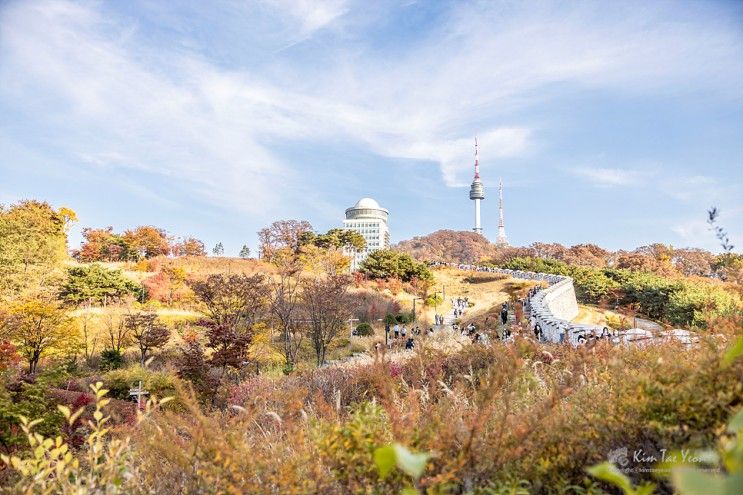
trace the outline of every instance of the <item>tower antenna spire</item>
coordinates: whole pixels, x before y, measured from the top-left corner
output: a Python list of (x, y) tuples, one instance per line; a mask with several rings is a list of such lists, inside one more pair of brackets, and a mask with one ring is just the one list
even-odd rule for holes
[(499, 179), (499, 217), (498, 234), (496, 242), (496, 246), (508, 246), (508, 243), (505, 231), (504, 221), (503, 204), (503, 186), (502, 179)]
[(480, 179), (479, 168), (479, 157), (478, 144), (477, 137), (475, 137), (475, 174), (474, 178), (476, 179)]

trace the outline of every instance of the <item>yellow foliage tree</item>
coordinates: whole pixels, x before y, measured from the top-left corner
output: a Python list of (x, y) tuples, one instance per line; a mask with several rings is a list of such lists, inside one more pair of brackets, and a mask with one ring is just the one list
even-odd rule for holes
[(271, 344), (271, 333), (269, 328), (263, 323), (259, 323), (254, 326), (254, 336), (251, 344), (248, 350), (248, 356), (251, 361), (255, 363), (258, 370), (262, 366), (281, 365), (285, 363), (285, 356)]
[(5, 339), (14, 343), (23, 357), (28, 361), (30, 374), (36, 372), (39, 362), (43, 357), (57, 353), (67, 353), (79, 344), (79, 333), (77, 325), (57, 303), (40, 300), (17, 301), (10, 305), (0, 325), (0, 339)]
[(339, 275), (344, 273), (348, 273), (350, 266), (350, 258), (344, 255), (340, 250), (332, 248), (328, 249), (323, 248), (312, 245), (305, 245), (300, 249), (299, 256), (299, 260), (305, 270), (315, 274)]

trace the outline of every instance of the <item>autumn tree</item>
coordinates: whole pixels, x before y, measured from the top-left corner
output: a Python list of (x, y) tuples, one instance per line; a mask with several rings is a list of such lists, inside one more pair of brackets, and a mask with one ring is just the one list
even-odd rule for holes
[(567, 248), (559, 243), (548, 243), (536, 242), (530, 245), (534, 257), (545, 259), (554, 259), (561, 260), (564, 258)]
[(222, 376), (229, 367), (239, 368), (245, 359), (248, 346), (252, 338), (255, 325), (266, 316), (269, 306), (271, 290), (264, 275), (256, 274), (251, 276), (245, 275), (211, 275), (204, 280), (192, 282), (192, 289), (203, 304), (206, 319), (198, 323), (207, 329), (207, 347), (212, 349), (211, 359), (213, 364), (222, 368)]
[(168, 341), (170, 337), (170, 331), (167, 326), (163, 324), (159, 321), (156, 313), (150, 312), (141, 312), (128, 315), (125, 318), (124, 323), (130, 332), (132, 338), (137, 345), (140, 351), (140, 363), (144, 366), (149, 352), (153, 349), (163, 347)]
[(166, 232), (153, 226), (140, 226), (132, 230), (125, 231), (123, 238), (131, 251), (140, 259), (144, 258), (148, 259), (156, 256), (165, 255), (169, 253), (170, 248)]
[(109, 226), (106, 228), (86, 228), (82, 229), (82, 233), (84, 240), (81, 245), (80, 249), (74, 252), (73, 256), (77, 259), (84, 262), (107, 261), (122, 261), (132, 259), (136, 257), (135, 253), (131, 252), (131, 247), (122, 235), (113, 232), (113, 228)]
[(41, 358), (55, 352), (68, 350), (76, 345), (78, 336), (74, 323), (58, 304), (37, 299), (26, 301), (19, 301), (10, 305), (8, 311), (3, 315), (4, 320), (0, 327), (0, 340), (8, 340), (16, 345), (20, 353), (27, 360), (29, 373), (36, 373)]
[(332, 342), (348, 328), (348, 324), (352, 311), (352, 303), (348, 290), (350, 286), (350, 279), (346, 276), (332, 276), (325, 278), (318, 278), (304, 281), (301, 298), (305, 315), (307, 320), (308, 330), (316, 355), (318, 367), (325, 362), (327, 350)]
[(483, 236), (474, 232), (446, 230), (440, 230), (430, 234), (403, 241), (394, 246), (395, 250), (406, 253), (417, 260), (463, 263), (475, 263), (494, 254), (495, 247)]
[(205, 244), (200, 240), (192, 237), (188, 237), (173, 244), (171, 248), (171, 252), (175, 257), (188, 256), (206, 256)]
[(270, 226), (261, 229), (258, 233), (260, 248), (260, 258), (272, 262), (277, 251), (283, 248), (288, 248), (296, 252), (299, 248), (300, 244), (300, 237), (306, 232), (314, 230), (309, 222), (302, 220), (281, 220), (273, 222)]
[(47, 286), (60, 272), (67, 253), (67, 227), (77, 218), (72, 210), (64, 208), (56, 210), (44, 202), (29, 200), (19, 202), (9, 207), (0, 205), (0, 298), (4, 295), (17, 294), (22, 291)]
[(106, 349), (120, 355), (122, 349), (126, 347), (132, 342), (131, 337), (131, 330), (126, 324), (126, 320), (125, 316), (115, 311), (111, 311), (105, 316), (104, 323), (107, 335)]
[(304, 337), (303, 327), (301, 323), (300, 290), (300, 277), (302, 268), (296, 257), (284, 257), (282, 263), (278, 263), (279, 275), (271, 284), (272, 294), (270, 311), (274, 322), (281, 332), (283, 352), (287, 367), (291, 369), (295, 365), (298, 353)]
[(559, 259), (573, 265), (586, 266), (594, 267), (598, 268), (607, 266), (610, 252), (594, 244), (580, 244), (569, 247), (562, 255)]
[(142, 284), (146, 290), (149, 299), (171, 305), (178, 302), (189, 300), (193, 297), (192, 291), (186, 282), (188, 274), (183, 268), (166, 264), (154, 275), (143, 280)]
[(180, 354), (176, 360), (176, 364), (178, 376), (189, 381), (193, 384), (195, 391), (203, 398), (209, 398), (213, 397), (217, 385), (216, 380), (209, 375), (210, 367), (203, 347), (199, 341), (197, 335), (193, 332), (189, 332), (183, 338), (184, 342), (180, 349)]
[(672, 261), (673, 265), (678, 271), (687, 276), (701, 276), (708, 277), (713, 275), (714, 271), (715, 256), (711, 253), (701, 249), (689, 248), (683, 249), (674, 249), (672, 255)]
[(349, 256), (334, 248), (326, 249), (310, 244), (301, 247), (296, 257), (306, 271), (313, 273), (317, 275), (322, 274), (334, 275), (348, 273), (351, 261)]

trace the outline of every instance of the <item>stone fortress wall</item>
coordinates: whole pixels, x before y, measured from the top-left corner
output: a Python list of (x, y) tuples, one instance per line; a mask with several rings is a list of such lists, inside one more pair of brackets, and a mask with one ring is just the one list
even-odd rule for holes
[[(579, 345), (580, 336), (587, 337), (593, 333), (599, 337), (606, 327), (596, 325), (575, 323), (571, 322), (578, 314), (579, 310), (572, 278), (566, 276), (478, 266), (474, 265), (454, 265), (460, 269), (503, 274), (518, 279), (545, 282), (547, 286), (530, 297), (528, 301), (528, 308), (532, 328), (538, 324), (542, 330), (542, 339), (547, 342), (558, 343), (565, 341), (573, 345)], [(672, 330), (656, 335), (646, 330), (636, 328), (622, 331), (612, 331), (612, 342), (617, 343), (638, 343), (662, 340), (677, 340), (689, 346), (696, 338), (686, 330)]]

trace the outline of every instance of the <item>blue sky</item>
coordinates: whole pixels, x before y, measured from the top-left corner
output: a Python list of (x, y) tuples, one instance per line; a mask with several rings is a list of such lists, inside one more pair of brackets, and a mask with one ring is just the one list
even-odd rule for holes
[(33, 197), (76, 210), (80, 220), (72, 236), (73, 247), (80, 242), (79, 229), (86, 226), (124, 228), (153, 223), (178, 236), (198, 236), (210, 246), (221, 240), (232, 255), (245, 243), (256, 248), (256, 230), (278, 218), (303, 218), (320, 230), (340, 225), (345, 207), (368, 195), (389, 209), (393, 242), (441, 229), (470, 230), (473, 225), (473, 206), (467, 196), (472, 174), (474, 135), (479, 136), (482, 174), (487, 196), (483, 204), (483, 228), (492, 241), (497, 231), (497, 180), (504, 178), (507, 232), (512, 244), (594, 242), (611, 249), (630, 248), (653, 242), (717, 249), (705, 222), (705, 211), (714, 204), (738, 249), (743, 241), (743, 2), (473, 2), (313, 0), (269, 0), (206, 2), (13, 0), (0, 4), (0, 204)]

